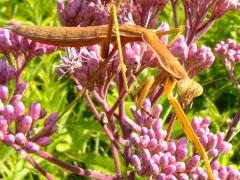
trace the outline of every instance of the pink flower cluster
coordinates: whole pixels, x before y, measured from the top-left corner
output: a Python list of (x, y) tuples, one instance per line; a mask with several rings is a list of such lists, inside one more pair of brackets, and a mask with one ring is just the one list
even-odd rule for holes
[(225, 167), (226, 166), (221, 166), (219, 162), (218, 161), (214, 161), (211, 163), (211, 167), (215, 176), (216, 178), (217, 176), (216, 180), (236, 180), (240, 179), (240, 175), (239, 171), (235, 169), (230, 165), (229, 165)]
[(226, 59), (227, 63), (226, 66), (229, 70), (233, 71), (234, 68), (236, 64), (240, 63), (240, 44), (238, 44), (234, 41), (230, 39), (229, 38), (226, 42), (222, 41), (216, 45), (215, 50), (215, 51), (222, 59)]
[(49, 54), (56, 50), (56, 47), (51, 45), (47, 45), (32, 41), (21, 36), (15, 34), (7, 29), (0, 29), (0, 52), (5, 55), (9, 62), (11, 58), (9, 53), (12, 53), (16, 59), (22, 58), (21, 59), (21, 64), (25, 64), (23, 63), (29, 61), (33, 58), (37, 56), (41, 56), (45, 54)]
[(179, 60), (187, 71), (189, 76), (192, 77), (199, 73), (201, 71), (210, 67), (213, 63), (215, 59), (215, 57), (210, 48), (205, 46), (202, 46), (198, 48), (196, 44), (194, 43), (190, 44), (189, 46), (186, 44), (184, 36), (181, 35), (172, 45), (170, 49), (170, 50), (173, 54), (175, 56), (179, 58)]
[(232, 149), (232, 145), (229, 143), (223, 140), (224, 138), (224, 134), (222, 133), (215, 134), (211, 133), (209, 128), (210, 122), (211, 121), (210, 117), (200, 118), (202, 117), (195, 117), (194, 119), (193, 117), (191, 124), (193, 128), (200, 140), (200, 141), (207, 152), (209, 157), (211, 158), (215, 158), (222, 154), (226, 153)]
[(223, 16), (227, 11), (238, 10), (240, 7), (240, 1), (238, 0), (211, 0), (191, 1), (185, 0), (183, 1), (182, 1), (185, 13), (186, 14), (185, 19), (185, 36), (187, 44), (190, 44), (199, 40), (207, 31), (215, 21)]
[(39, 150), (40, 146), (45, 146), (50, 145), (51, 141), (50, 137), (57, 129), (56, 121), (58, 117), (58, 113), (54, 113), (50, 115), (45, 119), (43, 128), (38, 130), (34, 128), (34, 125), (38, 123), (38, 121), (46, 116), (46, 112), (42, 109), (40, 104), (36, 102), (31, 104), (32, 105), (28, 108), (28, 112), (25, 112), (26, 110), (25, 106), (21, 99), (27, 86), (27, 83), (23, 82), (17, 85), (15, 92), (11, 98), (9, 95), (9, 90), (7, 86), (0, 84), (0, 140), (4, 143), (9, 146), (16, 144), (32, 152)]
[[(195, 180), (200, 179), (207, 180), (208, 178), (207, 172), (200, 166), (201, 159), (199, 155), (195, 154), (189, 155), (186, 138), (182, 137), (178, 140), (170, 140), (169, 142), (165, 141), (166, 133), (167, 133), (163, 128), (163, 122), (159, 117), (163, 107), (160, 105), (152, 107), (149, 99), (146, 99), (142, 107), (142, 109), (137, 111), (134, 105), (131, 109), (135, 120), (135, 122), (126, 117), (125, 120), (129, 128), (133, 130), (130, 137), (132, 148), (131, 162), (140, 176), (145, 176), (152, 177), (159, 180), (173, 180), (177, 179), (182, 180), (187, 180), (190, 178)], [(227, 152), (232, 148), (231, 144), (223, 141), (223, 134), (214, 134), (209, 131), (210, 117), (198, 118), (193, 118), (192, 125), (197, 135), (200, 139), (210, 158), (214, 158)], [(239, 178), (239, 172), (228, 166), (226, 169), (224, 166), (220, 166), (218, 160), (210, 164), (212, 165), (214, 174), (216, 179), (224, 179), (223, 177), (230, 179)], [(216, 162), (219, 166), (216, 168)]]
[(158, 25), (158, 16), (157, 16), (164, 8), (168, 2), (167, 0), (160, 0), (162, 1), (156, 0), (147, 0), (149, 1), (141, 0), (135, 0), (137, 1), (132, 1), (131, 8), (132, 8), (131, 10), (134, 22), (135, 22), (135, 24), (145, 27), (152, 28), (156, 28)]
[(15, 69), (13, 65), (6, 65), (8, 64), (4, 61), (6, 60), (0, 60), (0, 84), (6, 84), (15, 77)]

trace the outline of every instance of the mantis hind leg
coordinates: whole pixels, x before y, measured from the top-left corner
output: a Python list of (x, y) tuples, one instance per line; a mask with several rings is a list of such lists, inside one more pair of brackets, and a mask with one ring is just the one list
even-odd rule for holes
[(117, 14), (116, 6), (114, 5), (112, 5), (111, 8), (111, 15), (113, 19), (114, 24), (114, 28), (116, 36), (117, 43), (118, 49), (119, 58), (120, 62), (122, 77), (123, 77), (124, 87), (127, 92), (128, 90), (128, 88), (126, 74), (126, 66), (123, 60), (123, 56), (121, 42), (120, 36), (118, 23)]
[(214, 178), (210, 164), (208, 158), (207, 154), (197, 136), (196, 135), (185, 114), (177, 100), (173, 97), (172, 92), (173, 87), (174, 89), (175, 83), (175, 79), (172, 78), (174, 77), (169, 77), (166, 82), (165, 87), (165, 92), (171, 105), (172, 105), (178, 118), (181, 122), (183, 127), (184, 132), (186, 135), (188, 137), (195, 147), (200, 156), (204, 159), (205, 165), (209, 178), (209, 179), (213, 180)]

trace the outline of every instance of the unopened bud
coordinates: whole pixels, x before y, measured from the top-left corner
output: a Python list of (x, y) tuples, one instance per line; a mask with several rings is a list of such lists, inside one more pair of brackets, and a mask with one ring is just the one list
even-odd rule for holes
[(31, 116), (33, 120), (34, 121), (38, 120), (40, 117), (41, 111), (41, 107), (40, 103), (36, 102), (34, 104), (33, 102), (29, 108), (29, 113), (28, 111), (29, 116)]
[(6, 86), (2, 85), (0, 85), (0, 99), (3, 103), (4, 102), (8, 99), (9, 93), (8, 88)]
[(47, 137), (42, 137), (37, 140), (37, 144), (41, 145), (42, 146), (47, 146), (51, 143), (51, 139), (50, 138), (46, 136)]
[(28, 142), (26, 145), (26, 149), (31, 152), (35, 152), (39, 151), (40, 147), (36, 144), (32, 142)]
[(25, 133), (29, 131), (31, 127), (32, 123), (32, 117), (30, 116), (24, 116), (21, 120), (17, 126), (18, 131), (21, 132)]
[(4, 138), (4, 143), (9, 146), (11, 145), (15, 142), (15, 138), (14, 135), (10, 134), (9, 135), (5, 135)]
[(17, 133), (15, 136), (16, 143), (20, 145), (24, 145), (25, 144), (27, 140), (24, 134), (22, 133)]

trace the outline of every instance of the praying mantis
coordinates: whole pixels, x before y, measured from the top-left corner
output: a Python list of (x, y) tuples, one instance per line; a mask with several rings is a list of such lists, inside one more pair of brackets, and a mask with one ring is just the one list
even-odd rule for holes
[[(166, 75), (165, 79), (165, 92), (171, 105), (173, 106), (178, 118), (181, 122), (186, 136), (191, 140), (200, 156), (204, 159), (209, 178), (214, 180), (214, 178), (207, 155), (204, 149), (191, 126), (185, 114), (177, 100), (173, 96), (172, 92), (177, 80), (191, 82), (194, 80), (189, 79), (188, 74), (175, 57), (171, 53), (161, 42), (158, 36), (170, 33), (175, 31), (159, 32), (154, 32), (154, 30), (145, 28), (140, 26), (123, 24), (119, 26), (117, 20), (116, 5), (111, 5), (111, 14), (108, 26), (104, 25), (84, 27), (54, 27), (40, 26), (18, 25), (9, 26), (9, 29), (16, 33), (25, 37), (42, 43), (65, 47), (77, 47), (88, 46), (96, 44), (102, 44), (102, 53), (104, 60), (95, 73), (79, 93), (77, 98), (81, 98), (85, 92), (94, 82), (100, 73), (106, 66), (116, 51), (118, 51), (125, 90), (128, 91), (126, 72), (126, 67), (123, 60), (122, 50), (121, 47), (130, 42), (143, 41), (153, 52), (157, 58), (160, 66)], [(151, 76), (141, 89), (141, 94), (137, 102), (137, 108), (140, 108), (149, 91), (156, 83), (153, 76)], [(108, 47), (110, 43), (114, 44), (113, 50), (108, 54)]]

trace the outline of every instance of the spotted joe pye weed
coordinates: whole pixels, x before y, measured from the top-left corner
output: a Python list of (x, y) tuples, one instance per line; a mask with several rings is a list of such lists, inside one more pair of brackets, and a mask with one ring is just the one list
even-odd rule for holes
[[(2, 146), (6, 145), (14, 149), (31, 164), (41, 174), (48, 179), (55, 178), (35, 160), (33, 154), (62, 168), (82, 176), (86, 176), (96, 179), (121, 179), (126, 178), (131, 179), (147, 177), (149, 179), (169, 180), (173, 179), (208, 179), (208, 175), (203, 164), (203, 161), (191, 144), (183, 134), (179, 137), (171, 137), (172, 125), (177, 117), (173, 114), (168, 125), (162, 118), (163, 108), (168, 108), (160, 104), (155, 105), (164, 94), (164, 85), (157, 86), (144, 102), (141, 109), (137, 110), (135, 104), (131, 108), (131, 116), (127, 115), (124, 101), (129, 97), (123, 86), (123, 81), (120, 71), (118, 53), (115, 54), (96, 80), (84, 95), (84, 99), (87, 103), (95, 118), (102, 127), (112, 146), (112, 153), (116, 170), (116, 174), (108, 174), (98, 171), (85, 169), (62, 161), (43, 149), (51, 143), (51, 137), (58, 129), (59, 112), (47, 113), (39, 102), (34, 102), (28, 107), (22, 102), (22, 98), (29, 82), (25, 82), (22, 78), (25, 68), (34, 57), (50, 54), (58, 49), (54, 46), (41, 44), (17, 35), (6, 29), (0, 29), (0, 52), (6, 57), (0, 61), (0, 138)], [(185, 22), (182, 34), (171, 44), (167, 34), (159, 38), (163, 43), (181, 63), (191, 79), (211, 66), (216, 58), (210, 47), (197, 45), (197, 41), (204, 35), (217, 19), (221, 18), (226, 12), (240, 10), (240, 1), (223, 0), (183, 1), (152, 0), (148, 1), (131, 0), (122, 2), (118, 14), (118, 20), (120, 24), (138, 25), (163, 31), (171, 29), (167, 21), (159, 24), (158, 17), (164, 9), (170, 2), (174, 16), (173, 20), (175, 27), (179, 26), (176, 6), (182, 6), (185, 14)], [(211, 117), (194, 117), (191, 122), (192, 127), (207, 153), (215, 179), (240, 179), (239, 171), (230, 165), (225, 166), (220, 164), (219, 158), (231, 150), (232, 146), (229, 141), (240, 118), (239, 112), (237, 112), (225, 134), (220, 132), (216, 134), (211, 132), (209, 128)], [(61, 55), (60, 62), (56, 70), (60, 78), (68, 77), (74, 81), (79, 92), (86, 85), (104, 60), (101, 55), (101, 46), (97, 44), (89, 47), (73, 48), (67, 48), (65, 54)], [(60, 21), (63, 26), (74, 26), (83, 27), (104, 24), (108, 24), (109, 14), (109, 1), (70, 0), (66, 2), (62, 0), (58, 0), (57, 5)], [(130, 88), (136, 86), (138, 77), (146, 70), (152, 68), (159, 69), (159, 64), (153, 52), (142, 42), (126, 43), (123, 49), (124, 59), (127, 69), (128, 84)], [(230, 39), (225, 42), (221, 41), (216, 46), (214, 51), (222, 59), (234, 86), (239, 90), (239, 85), (233, 70), (240, 61), (240, 45)], [(113, 89), (118, 89), (119, 95), (113, 104), (109, 104), (107, 96)], [(121, 168), (121, 163), (128, 169), (126, 174)], [(13, 89), (8, 88), (13, 81), (15, 85)], [(39, 128), (38, 121), (43, 121), (43, 126)], [(119, 156), (123, 158), (123, 163), (119, 161)]]

